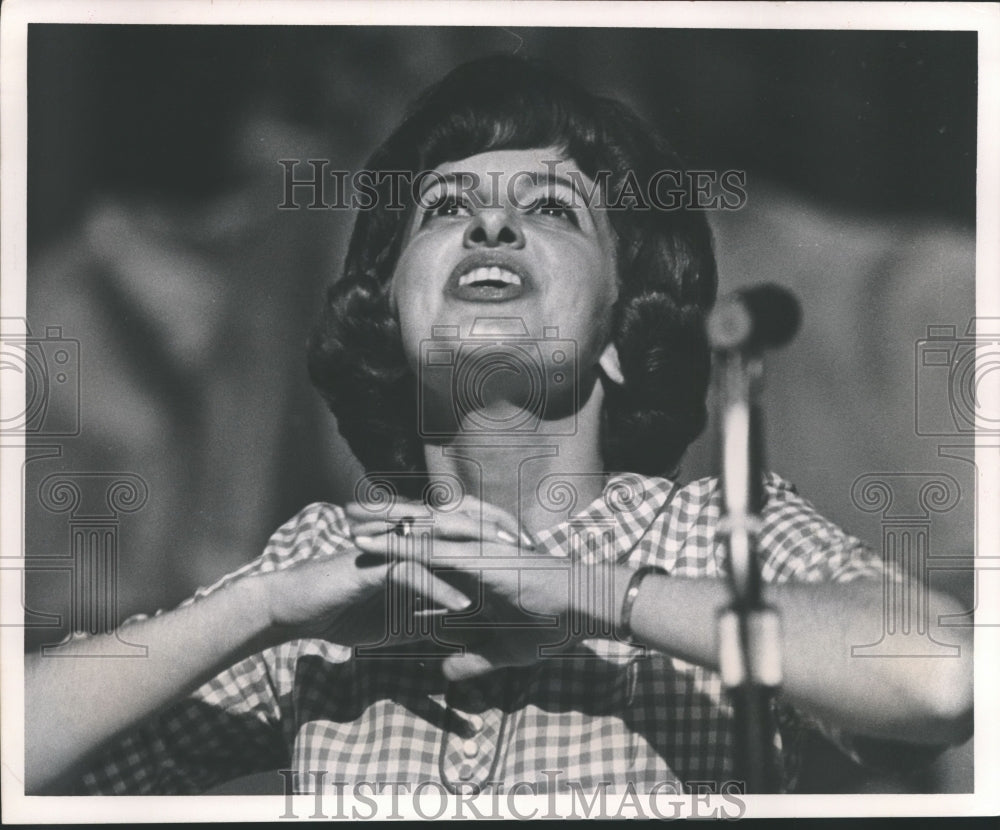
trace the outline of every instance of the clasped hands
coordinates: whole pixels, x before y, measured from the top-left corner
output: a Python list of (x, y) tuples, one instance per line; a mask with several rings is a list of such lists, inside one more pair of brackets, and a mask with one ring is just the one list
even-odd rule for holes
[(522, 530), (515, 519), (502, 509), (468, 496), (456, 504), (436, 509), (421, 502), (398, 500), (389, 505), (357, 502), (345, 507), (353, 545), (328, 553), (316, 552), (291, 566), (252, 576), (268, 632), (265, 641), (275, 645), (295, 639), (316, 638), (347, 646), (376, 646), (386, 643), (434, 638), (441, 644), (460, 647), (444, 659), (441, 667), (447, 679), (458, 680), (481, 675), (505, 666), (527, 665), (571, 647), (581, 639), (611, 636), (622, 573), (613, 563), (587, 564), (567, 551), (547, 551)]
[(468, 496), (452, 509), (438, 511), (420, 502), (399, 501), (387, 508), (359, 502), (345, 506), (361, 567), (387, 563), (403, 590), (396, 595), (401, 607), (396, 612), (436, 618), (434, 628), (423, 628), (441, 642), (463, 647), (464, 653), (452, 654), (443, 663), (445, 675), (453, 680), (480, 675), (504, 666), (531, 664), (552, 652), (570, 647), (581, 636), (579, 621), (582, 611), (573, 600), (573, 564), (564, 556), (549, 554), (503, 509)]

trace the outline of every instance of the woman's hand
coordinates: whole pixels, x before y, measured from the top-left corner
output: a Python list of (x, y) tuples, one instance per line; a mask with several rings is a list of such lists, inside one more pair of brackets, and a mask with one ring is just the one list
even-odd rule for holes
[[(266, 605), (271, 623), (267, 639), (274, 643), (300, 638), (320, 638), (343, 645), (376, 645), (388, 641), (419, 639), (430, 634), (430, 625), (414, 625), (414, 618), (437, 616), (469, 609), (473, 602), (459, 589), (434, 574), (414, 556), (386, 556), (384, 543), (381, 556), (366, 555), (361, 548), (311, 558), (286, 569), (253, 577), (261, 600)], [(504, 511), (470, 497), (437, 511), (419, 502), (396, 499), (388, 510), (382, 503), (352, 503), (345, 507), (354, 535), (391, 533), (405, 517), (407, 530), (417, 526), (414, 535), (433, 525), (450, 538), (478, 539), (482, 535), (507, 543), (533, 544), (531, 537), (521, 532), (515, 519)]]
[(521, 527), (513, 516), (501, 508), (470, 496), (465, 496), (460, 500), (433, 508), (422, 502), (396, 498), (390, 505), (373, 502), (353, 502), (345, 505), (345, 511), (350, 522), (352, 537), (372, 537), (391, 532), (401, 536), (406, 530), (417, 535), (432, 528), (434, 537), (453, 540), (490, 541), (533, 549), (536, 541)]
[(534, 552), (534, 543), (510, 515), (495, 506), (467, 497), (458, 510), (436, 512), (419, 503), (394, 504), (379, 520), (371, 520), (371, 506), (358, 504), (346, 506), (357, 547), (380, 561), (405, 561), (433, 571), (441, 580), (456, 581), (471, 588), (469, 595), (481, 594), (482, 606), (476, 615), (479, 626), (463, 627), (461, 618), (452, 617), (437, 633), (441, 640), (464, 644), (466, 653), (446, 658), (443, 668), (447, 678), (455, 680), (482, 674), (504, 666), (525, 665), (541, 659), (548, 649), (557, 650), (568, 646), (580, 636), (581, 625), (574, 625), (576, 607), (572, 601), (572, 587), (580, 572), (569, 560)]
[(415, 639), (413, 625), (394, 626), (393, 622), (433, 612), (426, 601), (431, 597), (438, 608), (456, 612), (470, 608), (471, 602), (461, 591), (434, 575), (416, 560), (402, 559), (392, 562), (367, 556), (360, 550), (347, 550), (310, 559), (283, 570), (247, 578), (259, 581), (258, 593), (267, 608), (270, 624), (268, 639), (278, 642), (301, 638), (320, 638), (343, 645), (378, 644), (390, 637), (397, 639)]

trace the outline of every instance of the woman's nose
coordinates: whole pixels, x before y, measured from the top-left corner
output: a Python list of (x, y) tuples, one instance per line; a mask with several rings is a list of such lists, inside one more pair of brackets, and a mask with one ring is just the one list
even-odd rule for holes
[(463, 245), (468, 248), (483, 246), (488, 248), (504, 246), (518, 249), (524, 247), (525, 241), (518, 219), (504, 208), (488, 208), (477, 211), (464, 232)]

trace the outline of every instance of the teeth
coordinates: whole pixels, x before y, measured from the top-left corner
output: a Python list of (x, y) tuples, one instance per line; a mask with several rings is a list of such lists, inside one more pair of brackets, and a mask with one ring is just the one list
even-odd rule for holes
[(459, 280), (459, 286), (473, 285), (484, 282), (500, 282), (506, 284), (520, 286), (522, 282), (520, 276), (506, 269), (495, 266), (476, 268), (461, 276)]

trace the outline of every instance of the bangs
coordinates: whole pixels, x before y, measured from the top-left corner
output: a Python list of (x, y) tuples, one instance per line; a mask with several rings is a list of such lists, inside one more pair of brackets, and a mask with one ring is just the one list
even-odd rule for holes
[(581, 113), (568, 111), (559, 102), (516, 100), (480, 103), (461, 111), (452, 111), (444, 122), (428, 133), (418, 161), (421, 169), (431, 169), (447, 162), (453, 162), (485, 152), (508, 150), (522, 150), (553, 147), (563, 156), (576, 162), (586, 174), (594, 171), (586, 169), (586, 160), (591, 160), (596, 129), (594, 124)]

